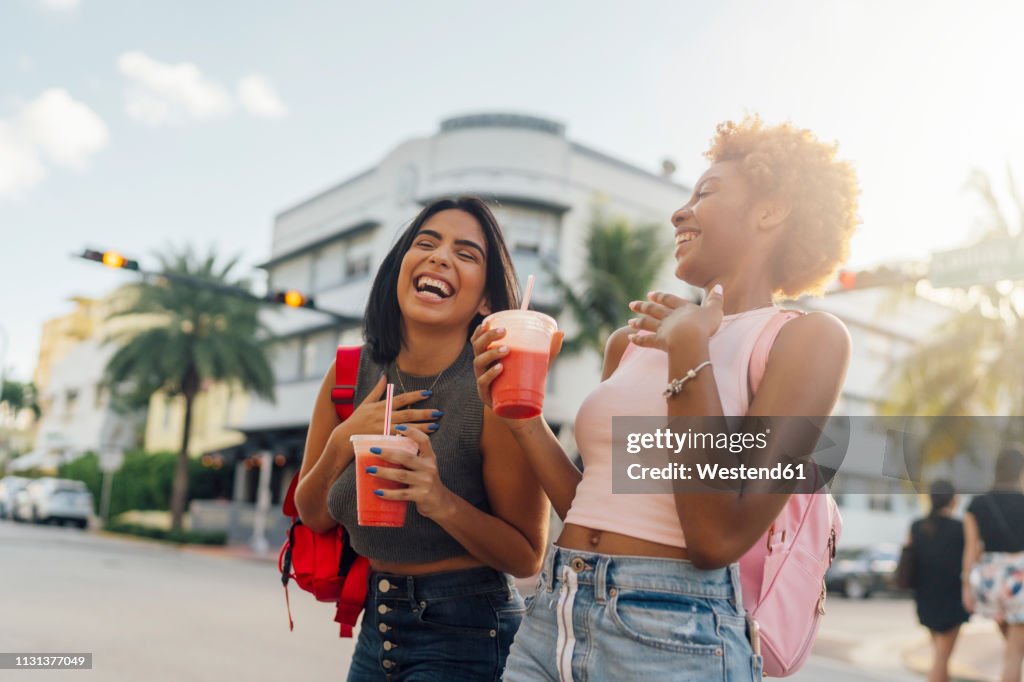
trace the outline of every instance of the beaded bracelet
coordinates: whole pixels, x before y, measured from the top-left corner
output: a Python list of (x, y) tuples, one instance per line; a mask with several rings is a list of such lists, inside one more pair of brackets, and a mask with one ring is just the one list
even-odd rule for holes
[(680, 393), (687, 382), (695, 378), (698, 372), (704, 368), (711, 365), (710, 360), (706, 360), (692, 369), (688, 370), (683, 377), (671, 380), (662, 395), (666, 398), (670, 398)]

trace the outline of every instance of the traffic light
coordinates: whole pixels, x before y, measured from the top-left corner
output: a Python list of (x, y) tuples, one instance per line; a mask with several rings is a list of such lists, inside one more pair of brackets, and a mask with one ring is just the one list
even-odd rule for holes
[(80, 255), (84, 259), (101, 263), (111, 268), (138, 271), (139, 267), (138, 261), (128, 259), (118, 252), (112, 251), (99, 251), (87, 249)]
[(307, 296), (296, 290), (286, 290), (274, 292), (267, 296), (268, 300), (289, 306), (295, 308), (315, 308), (315, 304), (312, 298)]

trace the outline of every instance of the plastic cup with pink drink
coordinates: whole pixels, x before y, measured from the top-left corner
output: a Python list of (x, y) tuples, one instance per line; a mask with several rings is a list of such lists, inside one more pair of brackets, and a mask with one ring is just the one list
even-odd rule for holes
[(394, 490), (404, 488), (405, 484), (373, 476), (366, 471), (367, 467), (402, 469), (400, 465), (392, 463), (371, 452), (369, 448), (393, 449), (402, 450), (414, 455), (418, 453), (418, 445), (412, 440), (406, 437), (393, 435), (352, 435), (350, 438), (355, 452), (357, 511), (358, 525), (363, 526), (400, 527), (405, 524), (408, 502), (404, 501), (385, 499), (375, 494), (375, 490)]
[(504, 328), (506, 332), (505, 336), (490, 344), (489, 349), (507, 345), (509, 352), (501, 361), (503, 370), (490, 385), (494, 412), (501, 417), (513, 419), (526, 419), (538, 416), (542, 413), (552, 339), (557, 330), (557, 322), (549, 316), (535, 311), (521, 309), (501, 311), (488, 316), (482, 323), (489, 329)]

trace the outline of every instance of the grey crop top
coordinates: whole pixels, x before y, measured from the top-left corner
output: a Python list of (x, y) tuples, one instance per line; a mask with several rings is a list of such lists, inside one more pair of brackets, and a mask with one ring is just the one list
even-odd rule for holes
[[(410, 407), (417, 409), (433, 408), (445, 412), (438, 420), (439, 428), (430, 438), (436, 455), (439, 474), (444, 485), (457, 495), (484, 512), (491, 513), (483, 480), (480, 444), (483, 422), (483, 406), (478, 394), (472, 365), (473, 355), (471, 346), (467, 344), (458, 359), (438, 376), (418, 377), (402, 373), (401, 381), (407, 391), (424, 390), (433, 386), (433, 395)], [(402, 528), (362, 527), (357, 524), (354, 465), (350, 464), (337, 479), (328, 493), (327, 504), (330, 515), (344, 527), (350, 536), (353, 548), (360, 554), (374, 560), (407, 563), (428, 563), (467, 554), (465, 548), (434, 522), (418, 514), (415, 504), (409, 504), (405, 524)], [(355, 391), (355, 405), (359, 405), (378, 380), (384, 368), (374, 363), (369, 348), (365, 346), (361, 355)], [(402, 391), (394, 363), (387, 366), (388, 380), (395, 385), (395, 395)]]

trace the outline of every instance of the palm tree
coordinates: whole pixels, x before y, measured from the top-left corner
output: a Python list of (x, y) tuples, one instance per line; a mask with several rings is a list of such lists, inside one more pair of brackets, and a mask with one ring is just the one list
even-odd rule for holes
[(594, 349), (599, 355), (603, 353), (605, 341), (611, 332), (624, 325), (632, 314), (628, 307), (630, 301), (644, 298), (653, 286), (666, 259), (672, 253), (662, 235), (667, 233), (664, 227), (656, 224), (632, 225), (623, 217), (609, 218), (601, 208), (595, 208), (585, 240), (585, 263), (578, 287), (574, 288), (557, 274), (549, 265), (545, 267), (554, 285), (563, 297), (578, 325), (578, 331), (574, 337), (565, 341), (563, 348), (565, 352), (578, 352), (586, 348)]
[(165, 278), (137, 285), (128, 304), (113, 315), (147, 315), (155, 322), (141, 330), (124, 332), (114, 337), (122, 344), (109, 361), (105, 371), (106, 383), (124, 404), (138, 407), (146, 404), (153, 393), (163, 391), (172, 396), (182, 396), (184, 403), (184, 423), (171, 494), (172, 529), (180, 532), (187, 499), (189, 444), (194, 401), (210, 381), (227, 382), (273, 401), (274, 377), (260, 336), (263, 329), (258, 318), (258, 301), (246, 296), (234, 296), (224, 293), (231, 287), (244, 294), (250, 287), (246, 280), (234, 278), (232, 271), (238, 263), (238, 257), (219, 264), (214, 254), (201, 258), (186, 248), (160, 258)]
[[(895, 370), (890, 400), (881, 408), (884, 414), (947, 417), (964, 417), (978, 415), (1024, 415), (1024, 283), (981, 283), (950, 292), (956, 313), (929, 335), (929, 340), (901, 361)], [(984, 202), (987, 212), (980, 234), (981, 240), (1010, 238), (1024, 239), (1024, 202), (1016, 190), (1010, 173), (1010, 194), (1017, 215), (1012, 220), (1004, 212), (985, 173), (974, 171), (967, 184)], [(923, 444), (923, 463), (935, 463), (972, 449), (969, 419), (933, 419)], [(1024, 438), (1020, 418), (1006, 421), (1002, 438)]]
[(34, 383), (30, 382), (25, 383), (16, 381), (6, 380), (3, 383), (3, 388), (0, 392), (0, 404), (6, 403), (15, 416), (23, 409), (31, 410), (36, 420), (40, 417), (41, 411), (38, 401), (38, 396)]

